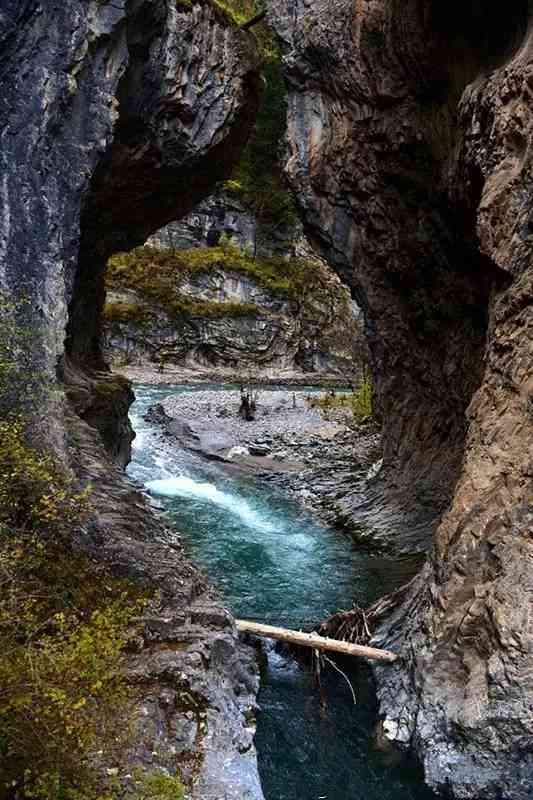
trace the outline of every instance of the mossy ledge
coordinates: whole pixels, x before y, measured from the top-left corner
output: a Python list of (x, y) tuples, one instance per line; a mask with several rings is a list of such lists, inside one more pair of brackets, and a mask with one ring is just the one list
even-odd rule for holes
[[(315, 264), (302, 259), (289, 260), (281, 258), (255, 259), (233, 247), (201, 247), (188, 250), (159, 250), (149, 247), (139, 247), (128, 253), (118, 253), (108, 261), (106, 284), (108, 290), (133, 290), (158, 303), (170, 311), (195, 313), (198, 302), (180, 294), (180, 286), (190, 277), (211, 273), (217, 270), (237, 273), (250, 279), (269, 292), (283, 298), (295, 300), (310, 291), (315, 292), (325, 291), (331, 282)], [(246, 311), (251, 312), (254, 306), (250, 304), (209, 303), (199, 309), (202, 314), (228, 311), (230, 306), (247, 306)], [(137, 310), (132, 304), (118, 316), (136, 316)], [(106, 312), (112, 317), (116, 310)]]
[(251, 368), (281, 372), (352, 375), (364, 360), (360, 326), (356, 318), (349, 293), (319, 260), (270, 257), (252, 258), (245, 250), (225, 245), (216, 247), (197, 247), (187, 250), (142, 247), (128, 253), (120, 253), (110, 259), (107, 275), (108, 298), (105, 308), (105, 339), (108, 356), (117, 367), (134, 364), (167, 363), (202, 371), (213, 368), (233, 369)]

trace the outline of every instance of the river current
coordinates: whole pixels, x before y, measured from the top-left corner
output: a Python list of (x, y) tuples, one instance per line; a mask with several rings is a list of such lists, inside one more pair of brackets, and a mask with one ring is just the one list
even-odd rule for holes
[[(155, 426), (144, 419), (147, 408), (169, 394), (195, 389), (183, 386), (164, 388), (138, 386), (130, 417), (137, 435), (133, 445), (133, 459), (127, 470), (131, 478), (143, 485), (163, 506), (169, 522), (179, 531), (192, 558), (205, 569), (236, 616), (296, 628), (307, 626), (356, 601), (364, 606), (391, 587), (395, 570), (357, 550), (348, 536), (322, 525), (283, 495), (258, 482), (229, 476), (218, 466), (168, 444)], [(407, 760), (375, 748), (374, 733), (377, 716), (370, 677), (365, 666), (354, 667), (349, 676), (358, 700), (354, 707), (352, 692), (342, 676), (329, 667), (322, 676), (325, 704), (321, 702), (310, 672), (290, 658), (271, 649), (263, 672), (256, 741), (261, 778), (266, 800), (428, 800), (434, 796), (424, 785), (419, 770)]]

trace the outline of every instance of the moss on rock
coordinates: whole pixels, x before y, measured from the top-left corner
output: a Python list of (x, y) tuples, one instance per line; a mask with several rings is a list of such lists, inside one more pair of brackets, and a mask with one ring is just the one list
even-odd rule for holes
[[(140, 247), (128, 253), (119, 253), (109, 260), (107, 275), (107, 289), (112, 290), (134, 290), (171, 311), (174, 305), (178, 311), (187, 311), (188, 305), (198, 303), (181, 294), (179, 289), (186, 279), (203, 274), (207, 275), (217, 270), (236, 273), (248, 277), (267, 291), (290, 299), (300, 297), (302, 292), (325, 293), (332, 280), (313, 262), (297, 259), (288, 260), (281, 258), (255, 259), (233, 247), (209, 247), (186, 250), (159, 250), (148, 247)], [(209, 307), (222, 306), (235, 312), (237, 304), (209, 302)], [(111, 316), (121, 313), (121, 308), (105, 312)], [(133, 313), (130, 308), (126, 308), (126, 316)]]

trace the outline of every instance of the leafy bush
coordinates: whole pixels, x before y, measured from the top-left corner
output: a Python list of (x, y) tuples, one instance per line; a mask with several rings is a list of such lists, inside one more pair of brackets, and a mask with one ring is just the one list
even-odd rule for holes
[(49, 456), (35, 452), (26, 442), (24, 422), (16, 417), (0, 422), (0, 799), (18, 800), (104, 800), (92, 763), (97, 749), (109, 753), (119, 746), (127, 728), (125, 720), (130, 695), (121, 672), (123, 651), (128, 641), (132, 618), (145, 600), (138, 589), (97, 569), (86, 557), (71, 550), (72, 525), (80, 524), (87, 509), (88, 491), (77, 493)]
[(21, 416), (12, 416), (0, 422), (0, 528), (31, 530), (61, 520), (66, 523), (79, 514), (80, 496), (69, 496), (67, 481), (54, 466), (50, 456), (36, 453), (25, 441), (25, 426)]
[(350, 401), (354, 417), (360, 421), (365, 421), (373, 416), (373, 382), (367, 374), (362, 379), (357, 389), (351, 394)]
[(326, 393), (319, 398), (310, 400), (311, 407), (317, 406), (326, 411), (333, 409), (346, 409), (350, 411), (357, 422), (364, 422), (372, 418), (374, 413), (373, 404), (373, 384), (371, 379), (368, 375), (364, 375), (361, 380), (358, 387), (351, 392), (345, 392), (338, 394)]

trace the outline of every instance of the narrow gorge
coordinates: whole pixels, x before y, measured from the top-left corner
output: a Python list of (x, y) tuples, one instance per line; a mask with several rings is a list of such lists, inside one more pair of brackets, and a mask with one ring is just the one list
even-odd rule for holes
[[(506, 8), (480, 0), (285, 0), (0, 0), (0, 650), (0, 800), (318, 800), (452, 797), (473, 800), (525, 800), (533, 797), (531, 568), (533, 564), (533, 297), (530, 220), (533, 89), (532, 2), (513, 0)], [(361, 639), (399, 654), (396, 663), (371, 668), (324, 660), (319, 690), (297, 654), (237, 634), (234, 615), (297, 628), (343, 631), (353, 615), (366, 626)]]

